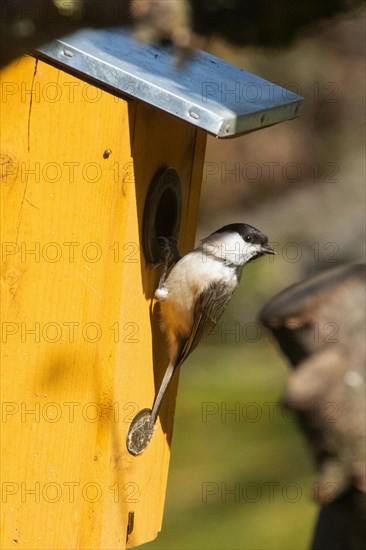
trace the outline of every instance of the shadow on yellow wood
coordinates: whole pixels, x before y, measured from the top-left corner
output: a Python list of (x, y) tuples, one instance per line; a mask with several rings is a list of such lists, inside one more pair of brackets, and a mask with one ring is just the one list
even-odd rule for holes
[(2, 71), (2, 227), (1, 297), (2, 301), (2, 548), (102, 549), (125, 548), (129, 522), (128, 547), (152, 540), (161, 528), (175, 403), (176, 381), (169, 392), (154, 439), (144, 454), (135, 458), (126, 451), (126, 436), (130, 422), (139, 409), (150, 406), (166, 366), (165, 343), (158, 325), (158, 313), (152, 299), (160, 272), (148, 268), (141, 246), (143, 212), (148, 188), (157, 170), (170, 165), (179, 173), (183, 195), (181, 231), (178, 244), (183, 254), (193, 247), (206, 135), (187, 123), (142, 102), (122, 99), (32, 57), (25, 57)]

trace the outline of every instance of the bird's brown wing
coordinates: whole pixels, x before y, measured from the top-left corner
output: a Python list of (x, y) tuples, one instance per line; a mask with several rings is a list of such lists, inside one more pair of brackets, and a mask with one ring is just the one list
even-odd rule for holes
[(221, 316), (232, 295), (234, 288), (228, 288), (228, 285), (221, 282), (214, 282), (209, 285), (199, 296), (197, 300), (194, 312), (194, 319), (191, 333), (184, 345), (178, 361), (177, 366), (181, 365), (195, 348), (204, 336), (208, 336)]

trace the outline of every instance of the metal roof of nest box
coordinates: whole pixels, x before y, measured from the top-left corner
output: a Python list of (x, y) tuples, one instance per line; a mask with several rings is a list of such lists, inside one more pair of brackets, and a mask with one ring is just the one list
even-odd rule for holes
[(259, 129), (296, 117), (304, 98), (277, 85), (245, 71), (203, 51), (196, 52), (182, 67), (177, 67), (176, 59), (168, 50), (137, 42), (130, 33), (119, 28), (98, 30), (86, 29), (38, 48), (35, 55), (46, 59), (53, 64), (65, 70), (69, 70), (80, 78), (91, 80), (109, 89), (112, 93), (125, 95), (143, 101), (172, 114), (220, 138), (229, 137)]

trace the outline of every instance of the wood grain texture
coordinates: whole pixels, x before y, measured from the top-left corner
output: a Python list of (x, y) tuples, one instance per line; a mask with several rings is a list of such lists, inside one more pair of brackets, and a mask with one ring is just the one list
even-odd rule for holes
[(151, 177), (163, 164), (173, 166), (181, 176), (184, 200), (181, 247), (188, 250), (193, 243), (197, 215), (205, 136), (183, 122), (140, 103), (129, 103), (31, 57), (24, 57), (2, 72), (2, 251), (1, 274), (2, 306), (2, 481), (3, 485), (2, 548), (56, 549), (125, 548), (129, 512), (134, 512), (134, 528), (128, 540), (129, 547), (154, 539), (161, 526), (169, 460), (176, 387), (172, 387), (163, 414), (168, 421), (159, 425), (150, 448), (140, 457), (129, 456), (125, 443), (129, 424), (138, 409), (151, 405), (155, 390), (154, 372), (160, 376), (165, 368), (165, 341), (161, 338), (152, 297), (160, 274), (147, 269), (140, 246), (143, 204)]

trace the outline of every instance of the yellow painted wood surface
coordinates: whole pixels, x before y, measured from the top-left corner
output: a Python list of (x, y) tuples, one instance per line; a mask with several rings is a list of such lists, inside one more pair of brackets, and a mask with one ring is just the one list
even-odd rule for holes
[(176, 168), (183, 186), (183, 209), (180, 248), (185, 253), (194, 243), (205, 142), (205, 136), (188, 124), (141, 102), (128, 102), (31, 57), (25, 57), (3, 70), (1, 117), (1, 235), (2, 245), (1, 268), (2, 353), (1, 366), (2, 416), (1, 420), (2, 548), (49, 549), (97, 549), (125, 548), (129, 513), (134, 512), (134, 525), (126, 546), (136, 546), (154, 538), (161, 527), (168, 469), (176, 384), (171, 389), (151, 445), (141, 456), (133, 457), (127, 451), (125, 441), (129, 425), (137, 410), (151, 405), (167, 362), (165, 347), (158, 325), (158, 311), (152, 299), (160, 273), (147, 268), (141, 247), (142, 216), (146, 194), (153, 175), (164, 165)]

